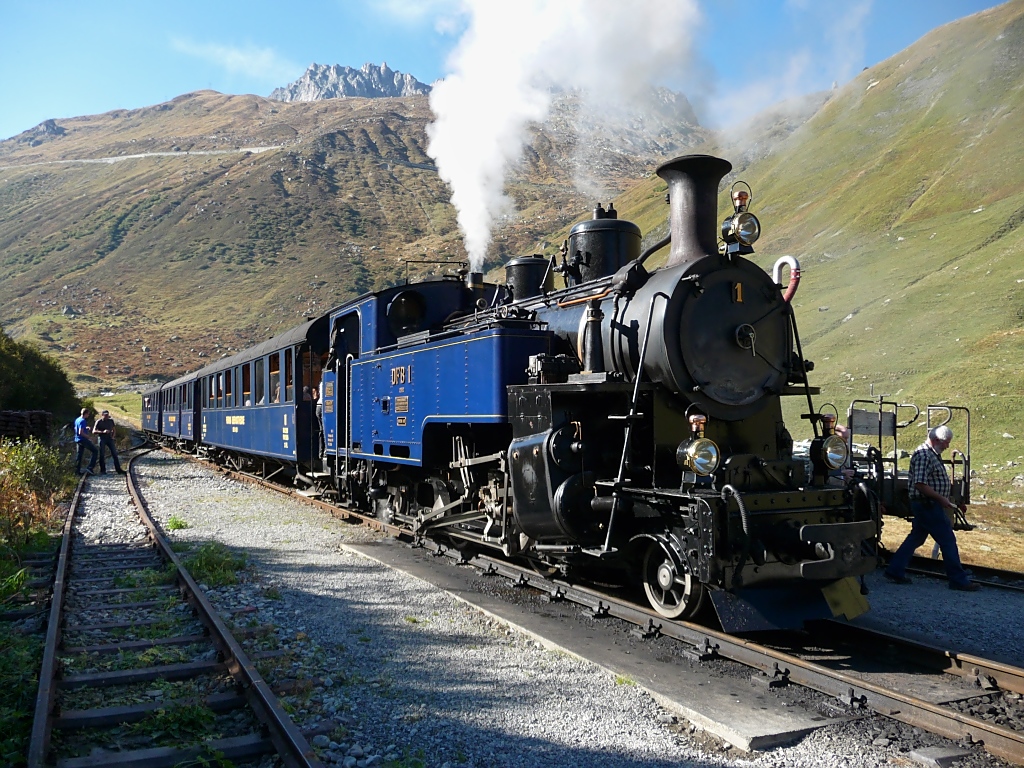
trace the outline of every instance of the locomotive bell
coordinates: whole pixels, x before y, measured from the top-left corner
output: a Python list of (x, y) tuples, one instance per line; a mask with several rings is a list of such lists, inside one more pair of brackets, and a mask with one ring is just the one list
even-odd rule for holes
[(669, 189), (671, 248), (666, 266), (671, 267), (695, 261), (706, 256), (718, 253), (717, 238), (717, 195), (719, 182), (732, 168), (731, 162), (709, 155), (687, 155), (675, 159), (659, 167), (656, 173), (667, 182)]

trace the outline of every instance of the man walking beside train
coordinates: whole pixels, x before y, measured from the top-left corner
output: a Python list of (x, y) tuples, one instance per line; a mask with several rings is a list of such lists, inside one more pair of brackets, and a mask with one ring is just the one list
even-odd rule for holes
[[(929, 535), (933, 537), (941, 550), (951, 590), (976, 591), (980, 587), (971, 581), (960, 560), (958, 548), (951, 522), (945, 511), (956, 509), (958, 505), (950, 499), (951, 481), (941, 458), (942, 452), (947, 449), (953, 437), (952, 431), (946, 425), (929, 429), (927, 440), (912, 453), (910, 464), (909, 491), (913, 519), (911, 531), (891, 559), (884, 576), (898, 584), (909, 584), (911, 580), (904, 573), (916, 549), (924, 543)], [(966, 505), (960, 503), (959, 509), (966, 512)]]

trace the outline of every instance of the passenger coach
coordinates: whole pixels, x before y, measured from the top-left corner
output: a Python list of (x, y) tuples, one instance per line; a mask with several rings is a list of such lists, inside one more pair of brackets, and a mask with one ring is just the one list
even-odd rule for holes
[(267, 463), (291, 467), (297, 464), (309, 467), (312, 456), (317, 456), (319, 436), (317, 431), (312, 389), (317, 385), (328, 344), (327, 334), (328, 316), (322, 316), (236, 355), (219, 361), (197, 372), (197, 395), (199, 399), (200, 437), (204, 452), (216, 452), (240, 469), (250, 467), (258, 456), (266, 468)]

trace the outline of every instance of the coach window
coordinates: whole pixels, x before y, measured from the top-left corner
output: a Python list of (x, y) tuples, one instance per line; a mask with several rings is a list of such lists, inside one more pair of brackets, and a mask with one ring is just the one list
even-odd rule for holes
[(224, 373), (225, 379), (225, 407), (233, 407), (234, 403), (233, 396), (234, 389), (233, 384), (233, 369), (229, 369)]
[(251, 363), (246, 363), (241, 368), (241, 380), (243, 401), (245, 406), (252, 406), (251, 387)]
[(265, 380), (264, 376), (265, 366), (265, 362), (263, 358), (255, 360), (254, 379), (255, 396), (257, 405), (261, 405), (265, 403)]
[(207, 407), (213, 408), (215, 401), (215, 390), (213, 384), (213, 375), (206, 377), (206, 391)]
[(274, 353), (269, 356), (269, 392), (272, 403), (280, 403), (281, 400), (280, 353)]
[(285, 350), (285, 402), (294, 402), (294, 379), (293, 356), (293, 349), (290, 348)]

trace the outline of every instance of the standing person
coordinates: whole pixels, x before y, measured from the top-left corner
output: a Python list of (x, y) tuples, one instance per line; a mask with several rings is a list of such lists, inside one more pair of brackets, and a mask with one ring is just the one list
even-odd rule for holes
[[(97, 461), (97, 449), (89, 437), (91, 430), (88, 421), (90, 414), (89, 408), (82, 408), (80, 417), (75, 420), (74, 427), (74, 441), (77, 447), (76, 468), (76, 474), (88, 473), (93, 474)], [(81, 467), (83, 455), (87, 449), (91, 454), (91, 459), (88, 468), (83, 471)]]
[(107, 410), (102, 410), (100, 419), (95, 422), (93, 429), (93, 433), (99, 436), (99, 460), (100, 474), (106, 474), (104, 453), (106, 448), (109, 452), (117, 474), (127, 474), (121, 467), (115, 443), (115, 425)]
[[(950, 498), (951, 482), (945, 467), (941, 461), (941, 453), (947, 449), (953, 437), (952, 431), (944, 425), (929, 430), (927, 440), (912, 453), (910, 465), (909, 492), (913, 519), (911, 531), (891, 559), (884, 576), (898, 584), (907, 584), (911, 582), (904, 572), (915, 550), (924, 543), (930, 534), (941, 549), (951, 590), (976, 591), (980, 587), (971, 581), (960, 560), (955, 534), (945, 510), (954, 510), (958, 507)], [(966, 505), (960, 503), (959, 509), (966, 512)]]
[(318, 430), (317, 442), (318, 444), (318, 455), (320, 459), (325, 459), (325, 443), (323, 414), (324, 414), (321, 388), (322, 390), (322, 376), (320, 385), (312, 390), (312, 395), (315, 405), (316, 422)]

